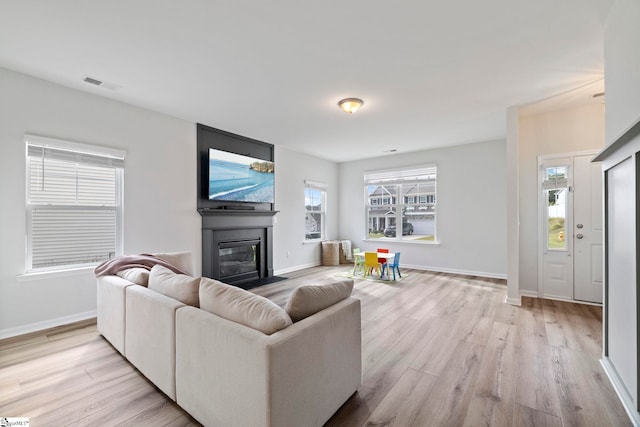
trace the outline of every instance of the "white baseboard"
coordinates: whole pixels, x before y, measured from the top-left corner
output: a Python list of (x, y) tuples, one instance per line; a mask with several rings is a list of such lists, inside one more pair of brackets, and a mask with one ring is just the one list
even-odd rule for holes
[(620, 379), (616, 369), (611, 363), (608, 358), (604, 357), (600, 360), (602, 366), (624, 407), (634, 426), (640, 427), (640, 415), (634, 406), (632, 399), (626, 391), (624, 385)]
[(602, 304), (584, 301), (575, 300), (568, 298), (559, 296), (549, 295), (544, 295), (539, 297), (537, 291), (525, 290), (520, 290), (520, 297), (524, 297), (541, 298), (551, 300), (567, 302), (595, 306), (602, 307)]
[(307, 264), (276, 270), (274, 270), (274, 275), (278, 276), (279, 275), (288, 273), (308, 268), (319, 266), (322, 265), (319, 263), (309, 263), (311, 264)]
[[(506, 274), (501, 274), (495, 273), (453, 269), (444, 269), (435, 267), (416, 265), (402, 264), (401, 268), (415, 269), (417, 270), (438, 272), (462, 275), (471, 276), (500, 279), (505, 279), (507, 278)], [(320, 266), (320, 263), (311, 263), (273, 271), (275, 275), (284, 274), (312, 267)]]
[(541, 298), (558, 301), (573, 302), (574, 302), (574, 300), (570, 298), (568, 298), (564, 296), (559, 295), (555, 295), (543, 294)]
[(513, 298), (505, 297), (505, 303), (508, 304), (516, 306), (520, 306), (522, 305), (521, 301), (521, 297), (515, 298)]
[(541, 298), (558, 301), (574, 303), (579, 304), (590, 305), (595, 306), (602, 307), (602, 303), (596, 303), (584, 301), (576, 300), (562, 296), (547, 295), (543, 295)]
[(498, 273), (484, 272), (466, 270), (450, 269), (442, 269), (444, 268), (426, 266), (405, 264), (401, 264), (401, 268), (407, 268), (425, 271), (429, 271), (446, 273), (463, 275), (470, 276), (475, 276), (488, 278), (503, 279), (507, 279), (507, 275)]
[(51, 328), (88, 319), (97, 317), (97, 310), (93, 310), (87, 312), (61, 317), (40, 322), (33, 323), (12, 328), (9, 328), (0, 330), (0, 339), (4, 339)]
[(538, 296), (538, 295), (537, 291), (524, 290), (520, 290), (520, 295), (521, 297), (525, 296), (526, 297), (530, 297), (537, 298)]

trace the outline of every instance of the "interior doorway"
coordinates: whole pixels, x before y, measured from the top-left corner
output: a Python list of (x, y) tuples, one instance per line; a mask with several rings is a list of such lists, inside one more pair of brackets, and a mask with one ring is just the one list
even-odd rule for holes
[(602, 176), (600, 163), (590, 163), (595, 153), (588, 152), (539, 157), (539, 237), (538, 241), (539, 251), (538, 297), (595, 303), (602, 303), (603, 291), (603, 271)]

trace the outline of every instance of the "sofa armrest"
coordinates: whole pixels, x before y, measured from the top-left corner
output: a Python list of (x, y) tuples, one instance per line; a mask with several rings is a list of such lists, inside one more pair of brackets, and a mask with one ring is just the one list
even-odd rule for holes
[(121, 354), (125, 355), (125, 306), (126, 288), (135, 284), (118, 276), (112, 275), (97, 277), (97, 329)]
[(269, 343), (271, 380), (269, 393), (272, 401), (271, 421), (273, 426), (287, 425), (308, 426), (319, 426), (324, 424), (361, 385), (361, 322), (360, 299), (349, 298), (298, 322), (291, 326), (272, 335)]
[(267, 425), (267, 407), (265, 397), (268, 391), (267, 336), (260, 332), (194, 307), (189, 306), (179, 309), (176, 313), (176, 402), (192, 416), (205, 425), (218, 426), (260, 426)]
[(176, 381), (177, 403), (205, 425), (247, 426), (277, 426), (281, 425), (314, 426), (323, 425), (361, 384), (360, 300), (349, 298), (269, 336), (260, 332), (192, 307), (185, 307), (177, 310), (176, 331)]

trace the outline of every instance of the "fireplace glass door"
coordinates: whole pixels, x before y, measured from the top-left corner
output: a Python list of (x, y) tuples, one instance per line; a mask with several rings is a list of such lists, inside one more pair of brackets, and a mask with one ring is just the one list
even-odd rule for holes
[(247, 274), (257, 274), (258, 270), (259, 248), (259, 241), (243, 241), (241, 242), (228, 242), (219, 244), (219, 256), (220, 276), (221, 280), (230, 277), (234, 277)]

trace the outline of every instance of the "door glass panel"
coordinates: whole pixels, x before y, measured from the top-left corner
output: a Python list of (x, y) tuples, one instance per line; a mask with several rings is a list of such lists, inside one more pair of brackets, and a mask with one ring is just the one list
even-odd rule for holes
[(565, 222), (566, 212), (566, 197), (567, 189), (548, 190), (547, 193), (549, 202), (548, 211), (548, 248), (566, 250), (566, 226)]
[(547, 248), (553, 250), (567, 250), (567, 246), (566, 239), (567, 235), (566, 224), (568, 195), (567, 166), (550, 167), (545, 169), (545, 179), (543, 183), (543, 188), (547, 202)]

